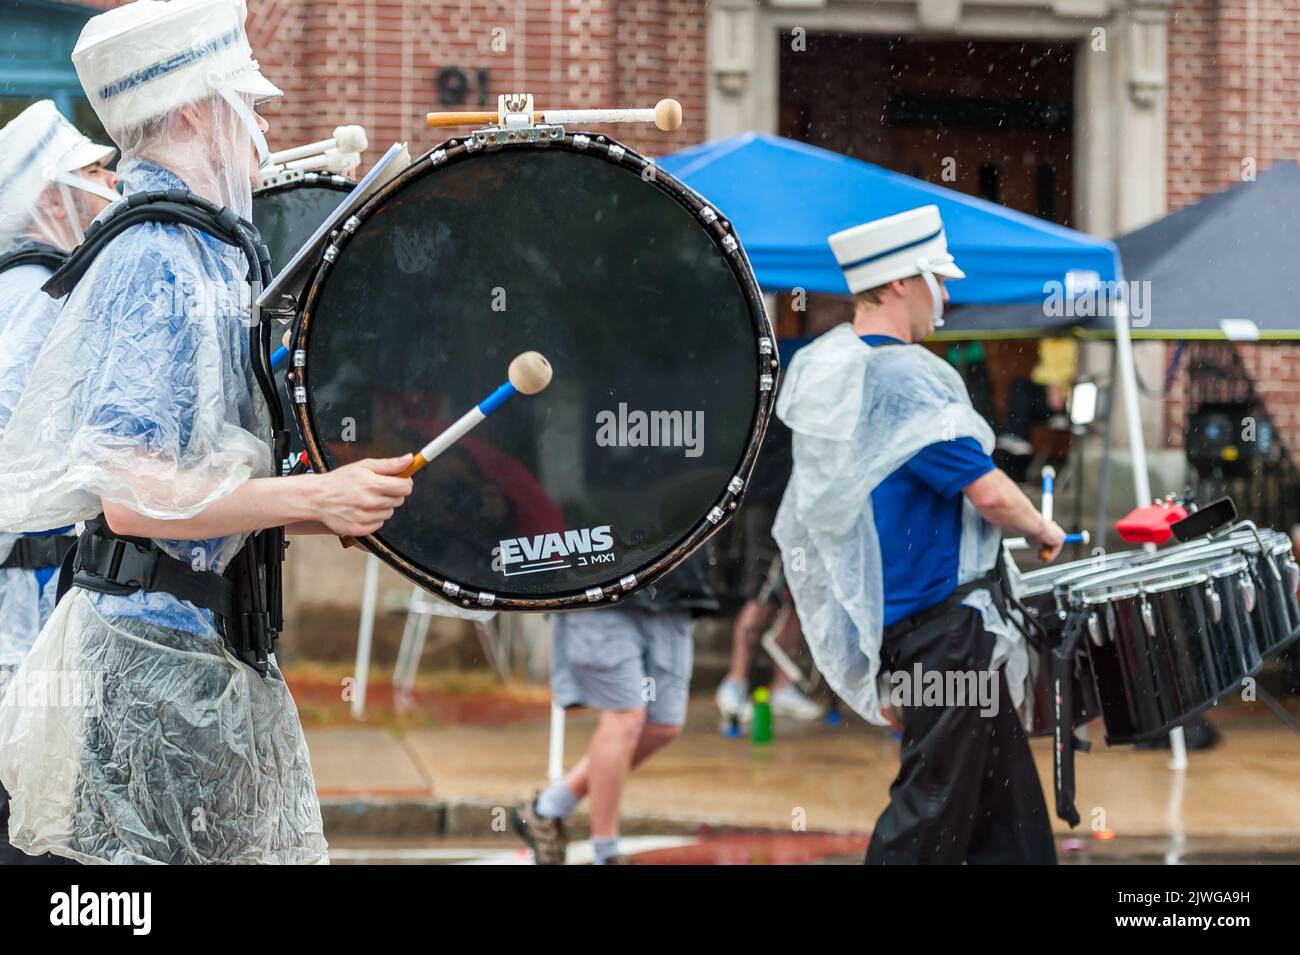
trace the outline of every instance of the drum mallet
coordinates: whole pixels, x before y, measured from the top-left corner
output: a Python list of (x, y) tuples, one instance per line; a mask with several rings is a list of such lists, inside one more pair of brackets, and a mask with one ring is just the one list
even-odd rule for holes
[[(682, 108), (678, 100), (666, 98), (661, 100), (652, 108), (566, 109), (535, 111), (531, 113), (531, 123), (562, 126), (619, 123), (652, 123), (662, 131), (674, 131), (682, 125)], [(426, 115), (426, 126), (433, 128), (463, 126), (493, 126), (502, 121), (499, 112), (471, 111), (467, 112), (431, 112)]]
[(544, 356), (534, 350), (520, 354), (510, 362), (505, 382), (415, 454), (412, 463), (403, 474), (411, 477), (437, 457), (516, 394), (535, 395), (548, 387), (552, 377), (552, 367)]
[(268, 166), (286, 166), (297, 161), (319, 156), (323, 156), (333, 151), (343, 155), (363, 153), (368, 146), (368, 138), (363, 127), (355, 125), (345, 125), (335, 128), (332, 138), (279, 151), (271, 154), (268, 159)]
[[(540, 352), (531, 351), (518, 354), (508, 366), (507, 380), (416, 453), (403, 475), (409, 477), (414, 475), (517, 394), (534, 395), (544, 390), (551, 382), (553, 370), (548, 360)], [(345, 547), (355, 545), (355, 539), (346, 537), (341, 539)]]

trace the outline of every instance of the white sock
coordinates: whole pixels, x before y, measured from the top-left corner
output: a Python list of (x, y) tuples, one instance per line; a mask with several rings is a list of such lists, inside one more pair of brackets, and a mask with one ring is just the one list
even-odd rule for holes
[(573, 812), (581, 800), (571, 792), (562, 781), (549, 787), (541, 793), (537, 799), (535, 807), (538, 814), (550, 818), (565, 818)]
[(593, 838), (592, 844), (595, 855), (595, 864), (603, 864), (609, 859), (619, 854), (619, 837), (615, 836), (607, 839), (597, 839)]

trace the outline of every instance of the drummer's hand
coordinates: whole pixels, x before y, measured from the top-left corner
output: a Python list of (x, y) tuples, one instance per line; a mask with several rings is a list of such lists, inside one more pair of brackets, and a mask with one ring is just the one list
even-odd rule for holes
[(400, 457), (383, 459), (364, 459), (320, 475), (313, 489), (315, 517), (333, 533), (342, 536), (359, 537), (374, 534), (404, 501), (413, 489), (412, 479), (401, 475), (412, 462), (412, 455), (408, 453)]
[(1055, 521), (1044, 521), (1039, 531), (1034, 534), (1026, 535), (1027, 542), (1040, 557), (1043, 562), (1050, 562), (1058, 556), (1065, 542), (1065, 532)]

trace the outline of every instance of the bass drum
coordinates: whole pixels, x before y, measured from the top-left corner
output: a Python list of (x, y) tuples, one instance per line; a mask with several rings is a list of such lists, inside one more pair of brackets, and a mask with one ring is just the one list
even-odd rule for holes
[(509, 401), (415, 476), (415, 493), (365, 546), (414, 582), (459, 604), (517, 610), (567, 609), (612, 603), (664, 575), (700, 545), (739, 506), (771, 408), (778, 369), (773, 334), (748, 260), (728, 222), (693, 191), (613, 139), (544, 127), (523, 132), (490, 130), (447, 142), (419, 159), (370, 198), (327, 245), (302, 298), (288, 380), (310, 463), (320, 472), (368, 457), (394, 456), (420, 448), (501, 384), (511, 359), (524, 351), (539, 350), (555, 370), (549, 389)]
[[(253, 195), (253, 221), (270, 253), (272, 274), (277, 274), (356, 185), (352, 180), (335, 175), (312, 172), (288, 171), (267, 179)], [(282, 386), (276, 389), (280, 395), (284, 419), (291, 435), (290, 454), (295, 457), (303, 448), (287, 390)], [(272, 340), (277, 348), (290, 323), (277, 321)]]

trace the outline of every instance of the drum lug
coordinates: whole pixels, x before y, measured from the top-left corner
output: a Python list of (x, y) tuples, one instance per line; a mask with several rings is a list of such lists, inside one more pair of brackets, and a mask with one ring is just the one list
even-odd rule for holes
[(705, 205), (699, 211), (699, 218), (706, 224), (711, 224), (719, 219), (717, 213), (712, 207)]
[(292, 355), (292, 367), (299, 368), (305, 367), (306, 361), (305, 349), (295, 349)]
[(739, 495), (744, 486), (744, 480), (739, 476), (735, 476), (728, 482), (728, 491), (734, 495)]
[(1209, 602), (1211, 609), (1211, 615), (1213, 623), (1217, 624), (1221, 622), (1222, 616), (1222, 601), (1212, 582), (1206, 584), (1205, 591), (1206, 598)]
[(1087, 620), (1087, 624), (1090, 637), (1094, 645), (1098, 647), (1103, 646), (1104, 642), (1101, 629), (1100, 621), (1096, 613), (1089, 613)]
[(1239, 585), (1242, 595), (1243, 607), (1248, 614), (1253, 612), (1256, 604), (1256, 589), (1252, 580), (1248, 576), (1244, 575), (1239, 578)]
[(1149, 637), (1155, 637), (1155, 624), (1154, 613), (1144, 595), (1141, 599), (1140, 611), (1144, 627)]
[(480, 592), (478, 596), (478, 604), (484, 607), (492, 607), (495, 601), (495, 594), (488, 592)]
[(294, 389), (293, 394), (294, 404), (303, 405), (307, 403), (307, 394), (305, 386), (298, 385)]
[(758, 339), (759, 354), (762, 356), (771, 356), (773, 352), (773, 344), (771, 339), (765, 336)]
[(723, 520), (724, 513), (721, 507), (715, 506), (708, 513), (707, 518), (709, 522), (715, 525), (719, 524)]
[(619, 582), (621, 589), (625, 592), (633, 589), (637, 583), (637, 578), (635, 574), (628, 574), (621, 578)]
[(588, 589), (585, 593), (586, 598), (589, 603), (596, 603), (600, 601), (604, 598), (604, 592), (602, 588), (598, 587), (594, 587)]
[(770, 392), (774, 386), (774, 377), (769, 374), (765, 374), (760, 377), (760, 392)]

